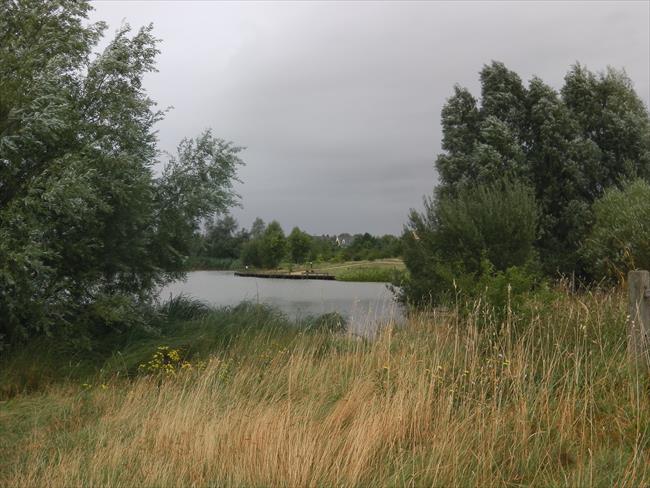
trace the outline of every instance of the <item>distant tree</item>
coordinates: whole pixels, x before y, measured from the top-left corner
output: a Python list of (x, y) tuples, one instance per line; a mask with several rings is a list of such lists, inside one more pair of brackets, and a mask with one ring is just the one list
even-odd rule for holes
[(393, 235), (387, 234), (381, 237), (380, 237), (378, 242), (379, 248), (380, 258), (389, 258), (398, 257), (402, 255), (402, 239)]
[(329, 236), (320, 236), (312, 238), (309, 255), (309, 259), (312, 261), (327, 261), (332, 259), (341, 251), (336, 244), (335, 239)]
[(302, 231), (297, 227), (294, 227), (287, 239), (288, 253), (293, 263), (303, 263), (309, 254), (312, 243), (312, 238), (306, 233)]
[(343, 253), (346, 259), (351, 260), (356, 260), (373, 259), (377, 257), (377, 253), (379, 242), (377, 238), (366, 232), (367, 233), (355, 235), (352, 240), (352, 243), (343, 250)]
[(266, 228), (260, 240), (260, 245), (261, 259), (265, 268), (276, 268), (286, 254), (286, 240), (285, 235), (280, 225), (277, 221), (272, 221)]
[(248, 239), (248, 233), (245, 229), (240, 229), (236, 220), (231, 215), (227, 214), (222, 217), (212, 221), (207, 226), (204, 240), (205, 244), (204, 252), (207, 256), (220, 259), (238, 259), (241, 253), (242, 247)]
[(260, 268), (264, 266), (263, 256), (261, 246), (261, 238), (249, 240), (243, 244), (240, 255), (240, 259), (244, 265), (249, 266)]
[(254, 221), (252, 225), (251, 224), (250, 235), (251, 239), (257, 239), (262, 237), (266, 228), (266, 224), (261, 218), (257, 217)]
[(0, 2), (0, 342), (16, 343), (36, 335), (70, 332), (69, 337), (80, 338), (89, 330), (104, 331), (137, 322), (134, 314), (156, 287), (183, 275), (186, 257), (200, 221), (225, 210), (237, 200), (232, 186), (240, 160), (238, 148), (205, 132), (195, 139), (184, 139), (159, 177), (152, 172), (159, 154), (154, 126), (163, 116), (142, 86), (145, 75), (154, 70), (158, 46), (150, 25), (134, 33), (124, 25), (98, 56), (93, 55), (106, 24), (88, 24), (89, 2), (74, 0)]

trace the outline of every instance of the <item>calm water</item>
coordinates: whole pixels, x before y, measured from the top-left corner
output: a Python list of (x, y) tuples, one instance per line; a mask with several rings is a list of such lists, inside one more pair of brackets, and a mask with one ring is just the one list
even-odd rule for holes
[(399, 320), (401, 316), (401, 311), (384, 283), (364, 283), (312, 280), (292, 280), (238, 277), (227, 271), (197, 271), (189, 273), (186, 281), (172, 283), (161, 290), (160, 295), (163, 299), (183, 293), (216, 306), (236, 305), (244, 300), (269, 304), (279, 308), (292, 319), (332, 312), (338, 312), (348, 318), (352, 330), (356, 332), (367, 332), (375, 329), (377, 325), (392, 319)]

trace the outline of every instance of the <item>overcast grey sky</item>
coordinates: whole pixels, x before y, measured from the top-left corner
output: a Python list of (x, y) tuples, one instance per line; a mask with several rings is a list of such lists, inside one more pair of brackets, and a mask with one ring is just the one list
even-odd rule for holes
[(650, 100), (650, 1), (617, 2), (395, 2), (262, 3), (97, 1), (92, 19), (108, 21), (110, 34), (125, 21), (136, 27), (154, 22), (156, 36), (162, 39), (157, 72), (146, 79), (146, 88), (159, 105), (175, 107), (159, 125), (160, 147), (171, 152), (183, 136), (194, 136), (210, 126), (218, 136), (246, 147), (239, 189), (244, 207), (232, 213), (247, 227), (257, 215), (268, 221), (276, 218), (288, 232), (295, 224), (313, 234), (349, 232), (400, 233), (410, 207), (420, 207), (423, 194), (430, 194), (436, 181), (433, 162), (441, 146), (440, 111), (455, 82), (468, 87), (478, 96), (478, 70), (490, 60), (502, 61), (527, 81), (535, 74), (558, 89), (570, 65), (577, 61), (598, 72), (609, 65), (626, 70), (647, 105)]

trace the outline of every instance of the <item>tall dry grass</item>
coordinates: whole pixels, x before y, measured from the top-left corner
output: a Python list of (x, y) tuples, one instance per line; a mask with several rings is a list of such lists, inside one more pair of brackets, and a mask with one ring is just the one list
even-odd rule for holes
[(468, 311), (437, 312), (411, 319), (405, 328), (389, 327), (373, 342), (325, 333), (299, 333), (287, 346), (267, 331), (236, 340), (210, 359), (206, 367), (165, 379), (151, 375), (129, 380), (115, 378), (102, 387), (85, 390), (79, 385), (56, 385), (43, 392), (10, 400), (0, 411), (0, 422), (9, 426), (0, 475), (0, 484), (11, 486), (629, 486), (642, 486), (650, 484), (650, 405), (646, 377), (628, 368), (625, 360), (624, 301), (620, 294), (592, 294), (577, 297), (567, 295), (532, 303), (518, 315), (508, 314), (499, 327), (480, 303)]

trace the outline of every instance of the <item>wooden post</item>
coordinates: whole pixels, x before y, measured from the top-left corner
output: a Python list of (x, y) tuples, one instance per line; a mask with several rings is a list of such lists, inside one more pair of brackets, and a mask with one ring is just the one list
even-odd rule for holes
[(650, 369), (650, 272), (643, 270), (641, 271), (629, 271), (628, 276), (629, 304), (628, 307), (628, 354), (631, 362), (636, 366), (640, 366)]

